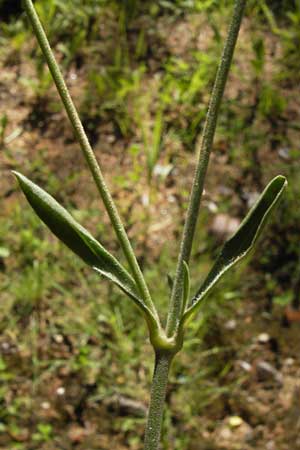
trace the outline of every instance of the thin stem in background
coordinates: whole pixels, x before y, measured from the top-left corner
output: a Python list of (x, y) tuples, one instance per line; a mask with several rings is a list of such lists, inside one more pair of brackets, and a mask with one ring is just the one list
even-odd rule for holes
[(219, 111), (227, 80), (229, 71), (243, 16), (247, 0), (236, 0), (233, 14), (220, 63), (218, 69), (214, 85), (208, 110), (202, 138), (198, 143), (196, 147), (197, 154), (199, 151), (199, 159), (196, 168), (189, 203), (180, 249), (170, 303), (167, 325), (167, 335), (172, 336), (177, 330), (181, 315), (182, 310), (183, 274), (184, 267), (183, 266), (184, 261), (188, 264), (190, 258), (200, 206), (209, 159), (213, 143)]
[(72, 126), (75, 134), (104, 204), (121, 247), (127, 260), (129, 266), (138, 288), (141, 296), (158, 321), (158, 315), (155, 307), (153, 303), (147, 286), (124, 227), (111, 195), (107, 187), (99, 165), (87, 137), (78, 114), (51, 48), (44, 30), (31, 0), (24, 0), (25, 9), (48, 66)]

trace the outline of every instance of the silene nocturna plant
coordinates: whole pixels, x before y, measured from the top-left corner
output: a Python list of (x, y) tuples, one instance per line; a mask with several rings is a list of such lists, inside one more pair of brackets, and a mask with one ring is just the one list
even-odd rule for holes
[(279, 175), (268, 184), (233, 236), (226, 242), (206, 278), (197, 291), (191, 296), (190, 291), (189, 262), (206, 174), (213, 142), (219, 110), (227, 79), (247, 0), (236, 0), (232, 17), (212, 92), (203, 133), (196, 146), (198, 158), (190, 196), (178, 259), (176, 273), (172, 284), (171, 295), (166, 327), (162, 326), (160, 318), (114, 202), (105, 182), (100, 168), (87, 138), (81, 122), (35, 9), (31, 0), (24, 0), (24, 7), (47, 63), (72, 126), (109, 217), (119, 243), (127, 261), (127, 269), (110, 253), (52, 197), (22, 174), (14, 172), (22, 190), (35, 212), (56, 236), (93, 269), (119, 287), (136, 305), (146, 321), (150, 339), (155, 355), (155, 362), (149, 409), (146, 427), (144, 450), (155, 450), (159, 448), (164, 405), (170, 367), (173, 358), (182, 348), (185, 330), (189, 322), (194, 319), (206, 298), (226, 272), (249, 254), (253, 248), (269, 215), (278, 202), (287, 184), (285, 177)]

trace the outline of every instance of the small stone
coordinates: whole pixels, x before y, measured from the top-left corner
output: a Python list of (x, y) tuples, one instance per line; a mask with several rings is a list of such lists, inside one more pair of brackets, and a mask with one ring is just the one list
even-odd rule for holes
[(217, 213), (218, 209), (218, 206), (216, 205), (217, 204), (211, 201), (210, 201), (207, 203), (207, 207), (209, 211), (213, 213)]
[(145, 194), (142, 194), (141, 199), (142, 205), (145, 206), (149, 206), (149, 195), (147, 193), (143, 193)]
[(168, 195), (167, 198), (167, 199), (169, 203), (174, 203), (176, 202), (176, 198), (175, 196), (171, 194), (172, 195)]
[(221, 213), (216, 215), (213, 221), (211, 228), (214, 233), (221, 236), (231, 235), (235, 233), (238, 228), (240, 224), (240, 220), (223, 213)]
[(110, 134), (106, 136), (106, 139), (108, 143), (114, 143), (115, 141), (115, 136), (111, 134)]
[(257, 377), (259, 381), (274, 381), (280, 385), (282, 385), (282, 381), (283, 382), (281, 373), (277, 370), (269, 363), (265, 361), (259, 361), (256, 366)]
[(226, 186), (222, 185), (220, 186), (218, 186), (218, 191), (221, 195), (226, 196), (231, 196), (232, 194), (232, 190)]
[(58, 344), (62, 344), (64, 340), (64, 338), (61, 334), (58, 334), (54, 335), (54, 341)]
[(2, 349), (5, 351), (7, 351), (9, 348), (10, 347), (8, 342), (3, 342), (1, 345)]
[(265, 333), (261, 333), (258, 337), (257, 339), (260, 344), (265, 344), (269, 342), (270, 341), (270, 337), (269, 334)]
[(170, 164), (166, 165), (156, 164), (154, 168), (153, 173), (156, 176), (160, 176), (164, 178), (165, 178), (169, 175), (172, 170), (173, 166)]
[(238, 363), (238, 364), (245, 372), (249, 372), (248, 373), (252, 371), (252, 367), (251, 364), (246, 361), (240, 360), (236, 362)]
[(253, 430), (251, 431), (250, 432), (246, 434), (245, 438), (245, 442), (251, 444), (255, 444), (257, 440), (256, 436)]
[(70, 78), (72, 81), (76, 81), (77, 79), (78, 78), (76, 73), (75, 72), (71, 72), (70, 74)]
[(253, 445), (257, 444), (258, 441), (263, 438), (263, 432), (264, 428), (259, 426), (258, 427), (249, 431), (245, 436), (245, 442), (250, 444)]
[(227, 440), (231, 439), (232, 435), (232, 433), (230, 429), (226, 427), (227, 428), (222, 428), (219, 434), (220, 439)]
[(147, 413), (147, 409), (144, 403), (121, 395), (114, 395), (105, 399), (104, 403), (109, 410), (114, 412), (118, 412), (118, 414), (123, 415), (133, 415), (139, 417), (145, 417)]
[(290, 150), (289, 148), (283, 147), (278, 150), (278, 154), (281, 159), (285, 160), (289, 160), (290, 158)]
[(41, 408), (45, 410), (49, 410), (51, 406), (49, 402), (46, 401), (41, 403)]
[(225, 329), (230, 330), (230, 331), (235, 329), (237, 325), (237, 324), (236, 320), (233, 319), (228, 321), (225, 324)]
[(293, 358), (287, 358), (284, 360), (284, 364), (286, 367), (290, 367), (294, 365), (295, 361)]
[(228, 419), (228, 423), (231, 428), (236, 428), (242, 425), (243, 421), (243, 419), (241, 417), (237, 416), (232, 416)]
[(65, 393), (65, 388), (63, 387), (59, 387), (56, 391), (57, 395), (59, 396), (63, 396)]
[(250, 208), (255, 204), (259, 197), (259, 192), (255, 191), (253, 192), (246, 192), (245, 191), (244, 196), (247, 202), (248, 208)]

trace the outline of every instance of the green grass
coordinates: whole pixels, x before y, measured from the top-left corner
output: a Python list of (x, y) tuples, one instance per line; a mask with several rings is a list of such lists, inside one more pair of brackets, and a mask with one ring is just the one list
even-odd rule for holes
[[(9, 272), (3, 278), (3, 300), (1, 304), (2, 341), (18, 351), (15, 355), (4, 355), (0, 362), (0, 376), (4, 383), (1, 396), (4, 406), (0, 418), (3, 431), (18, 437), (26, 430), (30, 429), (31, 437), (27, 444), (34, 448), (52, 440), (56, 427), (56, 419), (39, 419), (41, 404), (52, 400), (44, 383), (51, 385), (61, 378), (62, 371), (77, 379), (80, 386), (95, 386), (88, 400), (91, 406), (104, 401), (116, 394), (146, 401), (151, 358), (145, 358), (145, 354), (149, 354), (150, 348), (145, 338), (146, 334), (145, 326), (133, 307), (116, 291), (110, 289), (97, 275), (89, 273), (78, 260), (50, 237), (48, 233), (36, 220), (32, 212), (28, 210), (20, 218), (20, 208), (16, 207), (12, 221), (6, 229), (6, 243), (12, 254), (18, 254), (18, 259), (13, 262), (7, 261)], [(119, 418), (113, 426), (127, 434), (130, 448), (134, 448), (136, 426), (142, 432), (142, 419)], [(187, 362), (174, 370), (173, 381), (175, 385), (188, 382), (189, 375), (183, 382), (181, 374), (191, 364)], [(203, 341), (196, 328), (186, 342), (191, 351)], [(167, 296), (161, 292), (166, 285), (163, 279), (155, 297), (159, 303)], [(145, 273), (150, 278), (161, 279), (153, 270)], [(141, 386), (136, 386), (136, 375), (142, 370)], [(197, 380), (210, 375), (211, 370), (197, 375)], [(158, 271), (164, 271), (166, 261), (162, 259)], [(11, 389), (17, 389), (16, 395), (11, 399), (9, 394)], [(10, 270), (13, 263), (16, 270)], [(65, 439), (60, 431), (59, 437)], [(25, 224), (27, 229), (20, 230)], [(189, 415), (190, 409), (184, 415)], [(114, 378), (113, 389), (111, 382)], [(68, 382), (66, 388), (68, 394)]]
[[(168, 289), (166, 277), (174, 271), (174, 255), (187, 199), (186, 189), (192, 174), (191, 150), (196, 136), (203, 123), (207, 93), (213, 78), (219, 46), (218, 33), (222, 33), (230, 2), (201, 1), (189, 2), (130, 2), (127, 10), (117, 2), (86, 1), (83, 8), (71, 7), (74, 1), (36, 1), (42, 18), (46, 16), (52, 41), (66, 74), (76, 73), (78, 82), (69, 84), (100, 157), (116, 159), (106, 165), (109, 176), (112, 165), (117, 165), (118, 174), (110, 180), (117, 198), (123, 195), (126, 201), (121, 215), (129, 217), (129, 226), (140, 258), (143, 248), (147, 249), (147, 260), (143, 262), (146, 277), (155, 288), (154, 299), (161, 309), (165, 311)], [(77, 407), (80, 398), (85, 397), (84, 413), (103, 414), (102, 403), (116, 394), (146, 402), (150, 375), (150, 352), (145, 327), (132, 305), (96, 274), (90, 272), (48, 233), (24, 202), (14, 195), (2, 200), (7, 207), (0, 212), (0, 314), (1, 344), (5, 343), (0, 362), (0, 433), (4, 432), (5, 440), (0, 436), (0, 448), (45, 450), (62, 447), (68, 421), (77, 422), (79, 418), (65, 406)], [(293, 291), (286, 300), (282, 297), (286, 290), (290, 291), (294, 275), (299, 269), (299, 214), (296, 207), (299, 197), (299, 121), (292, 101), (298, 94), (298, 63), (295, 59), (299, 45), (299, 11), (289, 2), (267, 2), (278, 30), (272, 28), (269, 17), (253, 2), (249, 2), (248, 15), (253, 24), (246, 26), (241, 44), (243, 57), (236, 60), (232, 76), (233, 91), (227, 92), (215, 145), (216, 170), (208, 182), (203, 214), (194, 251), (194, 279), (203, 278), (218, 247), (215, 237), (204, 235), (204, 225), (212, 220), (211, 202), (222, 212), (241, 218), (247, 208), (247, 194), (259, 191), (259, 185), (280, 170), (289, 178), (290, 190), (281, 212), (268, 232), (252, 268), (252, 275), (256, 277), (258, 267), (264, 273), (259, 286), (266, 286), (263, 294), (276, 295), (278, 304), (293, 300)], [(168, 448), (167, 440), (171, 438), (175, 449), (188, 448), (196, 443), (199, 424), (196, 419), (207, 408), (214, 408), (228, 391), (235, 388), (227, 375), (238, 349), (237, 344), (221, 333), (225, 317), (230, 317), (248, 292), (238, 291), (238, 274), (226, 281), (232, 299), (224, 299), (219, 291), (189, 332), (185, 346), (185, 355), (178, 359), (173, 371), (170, 397), (175, 413), (166, 417), (166, 428), (170, 429), (163, 447)], [(71, 209), (75, 217), (99, 236), (111, 235), (106, 221), (101, 226), (92, 191), (78, 205), (77, 176), (78, 167), (52, 177), (52, 169), (44, 163), (50, 153), (46, 148), (35, 153), (35, 159), (30, 164), (27, 151), (19, 152), (13, 142), (5, 143), (12, 117), (0, 115), (0, 144), (6, 157), (15, 158), (28, 174)], [(17, 56), (23, 65), (33, 68), (33, 76), (22, 77), (32, 101), (29, 106), (35, 119), (41, 112), (59, 113), (56, 96), (49, 87), (49, 79), (40, 55), (36, 53), (23, 16), (4, 24), (1, 34), (1, 63), (5, 68)], [(138, 449), (136, 434), (141, 437), (144, 419), (134, 415), (121, 417), (115, 412), (115, 424), (102, 423), (105, 434), (122, 429), (122, 439), (131, 450)], [(174, 211), (174, 220), (161, 240), (155, 240), (151, 228), (158, 212), (153, 206), (157, 200), (162, 209)], [(189, 30), (191, 40), (181, 53), (167, 41), (170, 35), (178, 33), (178, 24)], [(214, 38), (214, 43), (205, 54), (197, 47), (197, 39), (203, 26)], [(57, 408), (59, 417), (52, 416), (40, 405), (53, 400)], [(61, 404), (56, 392), (58, 381), (67, 387), (67, 396)], [(289, 261), (283, 270), (276, 271), (273, 264), (277, 257)], [(142, 208), (139, 201), (144, 193), (149, 193), (150, 205)], [(286, 162), (278, 156), (279, 149), (287, 149), (289, 158)], [(156, 164), (170, 171), (165, 175), (155, 175)], [(282, 46), (283, 53), (272, 55), (272, 47)], [(46, 92), (48, 100), (38, 110), (39, 103)], [(27, 442), (18, 442), (24, 432), (29, 434)], [(230, 171), (228, 165), (240, 165), (240, 171)], [(74, 194), (67, 204), (66, 189)], [(74, 384), (79, 386), (79, 392), (69, 393)], [(225, 186), (231, 190), (218, 192), (217, 186)], [(189, 423), (190, 438), (186, 432), (183, 423)], [(270, 273), (276, 278), (273, 284), (268, 283)], [(282, 14), (287, 5), (291, 8), (287, 15)], [(246, 191), (239, 192), (242, 179)], [(175, 198), (172, 186), (180, 193)], [(184, 395), (178, 387), (185, 384)], [(73, 145), (74, 161), (78, 156)], [(146, 182), (151, 177), (151, 188)]]

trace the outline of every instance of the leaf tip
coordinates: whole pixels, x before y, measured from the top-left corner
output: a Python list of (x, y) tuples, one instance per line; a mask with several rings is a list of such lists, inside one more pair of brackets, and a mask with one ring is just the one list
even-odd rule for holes
[(18, 182), (20, 187), (24, 194), (27, 198), (29, 202), (30, 203), (31, 203), (28, 197), (29, 192), (38, 187), (30, 180), (24, 175), (17, 171), (13, 170), (12, 169), (12, 173), (16, 178)]
[(186, 261), (184, 260), (183, 262), (184, 268), (186, 271), (187, 272), (189, 272), (189, 267)]
[(11, 172), (16, 178), (20, 185), (22, 183), (24, 176), (20, 173), (18, 171), (12, 170)]
[(277, 175), (270, 183), (267, 188), (269, 187), (270, 188), (270, 192), (273, 192), (274, 198), (274, 202), (277, 202), (278, 200), (282, 195), (286, 188), (288, 184), (287, 178), (285, 176), (281, 175)]
[(280, 186), (281, 186), (281, 189), (285, 188), (288, 184), (288, 181), (286, 177), (282, 175), (279, 175), (275, 177), (273, 181)]

